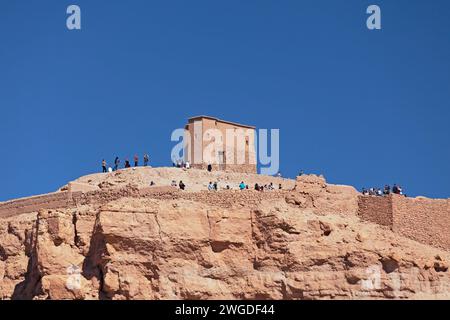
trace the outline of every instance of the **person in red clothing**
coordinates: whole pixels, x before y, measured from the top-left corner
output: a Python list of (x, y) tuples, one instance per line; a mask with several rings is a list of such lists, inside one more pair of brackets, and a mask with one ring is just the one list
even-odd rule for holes
[(139, 158), (137, 154), (135, 154), (134, 157), (134, 164), (136, 168), (138, 165)]

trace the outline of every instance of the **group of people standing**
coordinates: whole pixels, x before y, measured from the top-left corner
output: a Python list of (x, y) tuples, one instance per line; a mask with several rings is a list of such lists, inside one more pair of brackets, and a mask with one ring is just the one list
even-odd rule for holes
[[(271, 190), (275, 190), (275, 187), (273, 183), (268, 184), (264, 185), (256, 183), (255, 186), (255, 190), (258, 191)], [(218, 184), (219, 183), (210, 181), (208, 185), (208, 191), (218, 191)], [(249, 190), (249, 187), (244, 181), (240, 181), (242, 182), (238, 185), (239, 190), (243, 191), (244, 190)], [(227, 190), (231, 190), (232, 188), (228, 185), (226, 185), (225, 189)], [(281, 190), (282, 189), (282, 185), (280, 183), (277, 189)]]
[(382, 191), (380, 188), (372, 188), (368, 189), (364, 188), (362, 189), (362, 193), (363, 195), (382, 196), (390, 195), (391, 193), (400, 195), (404, 195), (402, 187), (396, 184), (391, 188), (389, 185), (385, 185), (385, 186)]
[[(120, 157), (116, 157), (114, 161), (114, 166), (112, 167), (108, 166), (108, 165), (105, 159), (102, 160), (102, 169), (103, 173), (117, 171), (119, 168), (121, 162), (119, 158)], [(148, 166), (149, 162), (150, 159), (148, 154), (144, 154), (143, 159), (143, 164), (144, 166)], [(138, 167), (139, 165), (139, 157), (136, 153), (133, 158), (134, 163), (134, 167)], [(124, 167), (122, 168), (130, 168), (131, 166), (130, 162), (128, 158), (125, 158), (124, 163)]]
[[(270, 184), (266, 184), (264, 185), (256, 183), (255, 186), (255, 190), (258, 191), (271, 190), (275, 190), (275, 187), (273, 183), (271, 182)], [(282, 186), (280, 183), (278, 186), (278, 190), (282, 190)]]
[(173, 163), (173, 167), (189, 169), (191, 168), (189, 160), (185, 162), (185, 161), (181, 159), (178, 159), (177, 161)]
[(184, 184), (182, 180), (181, 179), (179, 183), (178, 183), (174, 180), (172, 180), (171, 185), (173, 187), (177, 187), (181, 190), (185, 190), (186, 189), (186, 185)]
[[(173, 167), (186, 169), (190, 169), (191, 167), (191, 165), (189, 161), (184, 161), (183, 159), (179, 159), (174, 162), (173, 163)], [(213, 168), (211, 164), (208, 164), (207, 166), (207, 170), (208, 172), (212, 172)]]
[[(219, 183), (215, 182), (214, 183), (210, 181), (208, 185), (208, 191), (218, 191), (218, 184)], [(228, 185), (227, 187), (229, 187)]]

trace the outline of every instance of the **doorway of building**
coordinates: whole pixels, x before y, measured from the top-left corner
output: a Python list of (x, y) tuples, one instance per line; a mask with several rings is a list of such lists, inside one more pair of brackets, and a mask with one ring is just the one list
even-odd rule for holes
[(225, 156), (225, 152), (223, 151), (219, 151), (218, 154), (218, 158), (219, 170), (220, 170), (224, 171), (225, 169), (225, 165), (226, 161)]

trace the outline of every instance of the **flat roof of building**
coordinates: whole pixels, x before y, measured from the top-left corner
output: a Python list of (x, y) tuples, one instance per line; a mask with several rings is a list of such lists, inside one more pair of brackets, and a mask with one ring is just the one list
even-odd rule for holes
[(192, 117), (188, 119), (189, 121), (193, 120), (202, 119), (208, 119), (213, 120), (224, 123), (229, 124), (235, 126), (243, 127), (248, 128), (255, 129), (256, 127), (254, 126), (246, 125), (233, 122), (220, 119), (215, 117), (203, 115), (198, 116)]

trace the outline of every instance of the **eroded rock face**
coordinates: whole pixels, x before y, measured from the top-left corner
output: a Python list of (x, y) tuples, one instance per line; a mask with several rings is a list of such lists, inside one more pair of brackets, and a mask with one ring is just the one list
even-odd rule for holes
[(357, 299), (450, 298), (450, 273), (448, 269), (449, 253), (401, 237), (382, 227), (362, 221), (353, 213), (353, 191), (330, 187), (316, 179), (312, 181), (301, 181), (299, 187), (285, 199), (264, 201), (256, 207), (237, 206), (233, 208), (222, 208), (209, 204), (179, 199), (163, 200), (140, 198), (125, 198), (110, 202), (100, 207), (88, 206), (70, 210), (43, 210), (36, 214), (24, 215), (4, 220), (0, 222), (0, 298), (5, 299)]
[(15, 296), (21, 283), (27, 274), (29, 267), (29, 258), (31, 255), (31, 237), (35, 219), (35, 214), (31, 214), (15, 218), (1, 221), (0, 226), (0, 299), (7, 299)]
[(357, 213), (358, 209), (358, 192), (351, 186), (327, 184), (324, 176), (308, 175), (298, 176), (297, 178), (294, 190), (286, 197), (286, 201), (291, 204), (298, 206), (304, 209), (308, 208), (313, 210), (314, 213), (323, 215), (330, 214), (341, 214), (352, 215)]

